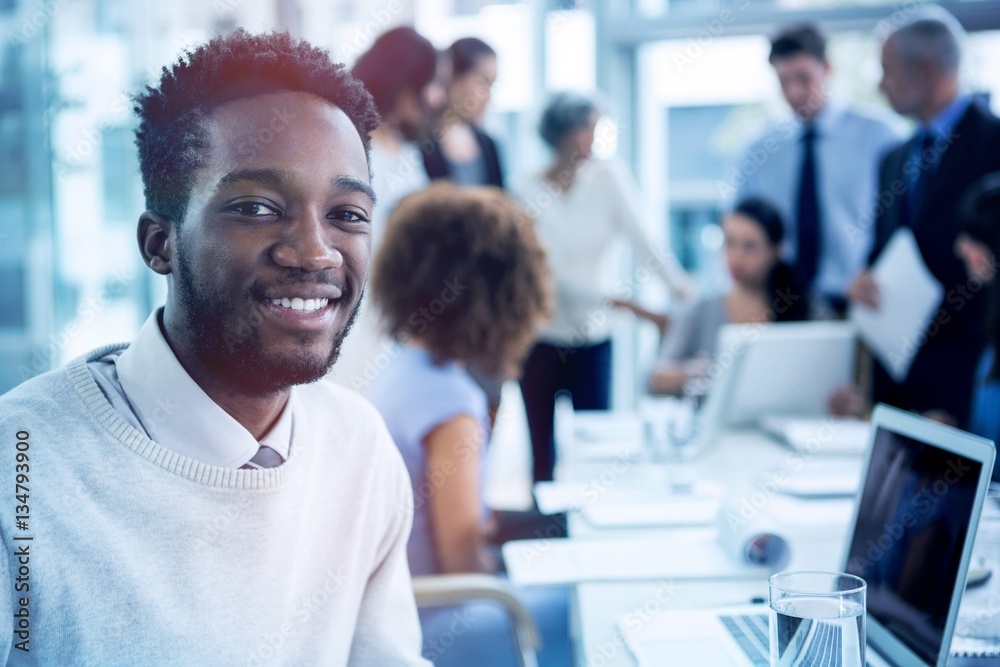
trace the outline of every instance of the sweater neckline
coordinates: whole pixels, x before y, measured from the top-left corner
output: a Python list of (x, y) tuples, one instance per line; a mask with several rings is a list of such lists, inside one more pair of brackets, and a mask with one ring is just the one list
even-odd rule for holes
[[(87, 364), (114, 352), (121, 352), (128, 344), (111, 344), (96, 349), (70, 362), (65, 370), (68, 379), (87, 409), (87, 414), (96, 421), (118, 442), (142, 458), (172, 474), (207, 486), (248, 490), (263, 490), (281, 487), (285, 483), (289, 466), (296, 465), (302, 442), (296, 442), (290, 450), (287, 460), (277, 468), (259, 469), (234, 469), (215, 466), (186, 457), (157, 443), (127, 422), (110, 403), (88, 369)], [(293, 423), (301, 424), (300, 419)]]

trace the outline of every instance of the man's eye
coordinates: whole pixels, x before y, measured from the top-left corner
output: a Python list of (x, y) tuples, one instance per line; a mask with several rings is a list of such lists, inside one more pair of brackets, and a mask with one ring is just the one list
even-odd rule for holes
[(259, 202), (239, 202), (226, 207), (223, 211), (234, 213), (238, 215), (249, 217), (258, 217), (272, 215), (277, 215), (278, 211), (274, 208), (266, 204)]
[(335, 211), (330, 214), (330, 218), (339, 222), (361, 223), (365, 223), (369, 222), (369, 219), (363, 215), (357, 212), (348, 210), (342, 210), (338, 211)]

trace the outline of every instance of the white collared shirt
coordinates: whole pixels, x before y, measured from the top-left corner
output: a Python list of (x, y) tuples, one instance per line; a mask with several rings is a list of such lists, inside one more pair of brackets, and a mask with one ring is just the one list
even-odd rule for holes
[[(821, 230), (821, 251), (813, 287), (815, 293), (843, 296), (851, 281), (864, 266), (873, 240), (879, 161), (889, 149), (903, 140), (902, 127), (892, 123), (890, 119), (848, 108), (833, 100), (828, 100), (813, 122), (817, 133), (815, 146), (817, 190)], [(753, 142), (737, 163), (731, 166), (726, 179), (721, 182), (722, 194), (731, 198), (730, 206), (751, 195), (764, 198), (777, 208), (785, 221), (786, 231), (783, 257), (794, 263), (797, 245), (796, 209), (802, 168), (804, 123), (792, 114)]]
[(118, 413), (130, 423), (160, 445), (183, 456), (212, 465), (227, 468), (240, 468), (254, 456), (262, 444), (278, 452), (284, 460), (288, 458), (292, 429), (292, 406), (294, 388), (277, 422), (259, 442), (238, 422), (211, 399), (191, 377), (180, 363), (165, 339), (158, 322), (159, 310), (150, 315), (132, 344), (119, 355), (110, 355), (98, 361), (89, 363), (88, 368)]

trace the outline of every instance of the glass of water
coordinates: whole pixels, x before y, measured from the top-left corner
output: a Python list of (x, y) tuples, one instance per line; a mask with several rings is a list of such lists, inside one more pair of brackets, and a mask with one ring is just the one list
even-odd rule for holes
[(863, 579), (849, 574), (825, 572), (786, 572), (773, 575), (769, 580), (770, 612), (770, 667), (787, 667), (802, 665), (838, 665), (844, 667), (865, 667), (865, 640), (866, 583)]

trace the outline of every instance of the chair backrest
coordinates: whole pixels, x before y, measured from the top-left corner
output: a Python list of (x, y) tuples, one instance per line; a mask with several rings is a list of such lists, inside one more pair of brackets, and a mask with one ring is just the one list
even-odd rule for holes
[(514, 627), (522, 667), (538, 667), (536, 652), (540, 646), (540, 635), (529, 612), (517, 597), (511, 592), (507, 583), (498, 577), (482, 574), (456, 574), (413, 577), (413, 588), (418, 608), (425, 608), (451, 606), (476, 601), (488, 601), (499, 605), (510, 617)]

